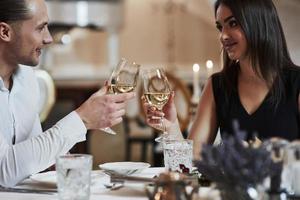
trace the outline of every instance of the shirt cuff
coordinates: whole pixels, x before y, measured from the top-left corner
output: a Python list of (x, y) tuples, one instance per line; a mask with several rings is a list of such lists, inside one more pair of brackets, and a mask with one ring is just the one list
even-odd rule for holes
[(57, 125), (60, 129), (62, 134), (66, 137), (76, 141), (76, 142), (80, 142), (86, 140), (86, 137), (87, 129), (84, 124), (80, 117), (77, 113), (76, 111), (73, 111), (58, 122)]

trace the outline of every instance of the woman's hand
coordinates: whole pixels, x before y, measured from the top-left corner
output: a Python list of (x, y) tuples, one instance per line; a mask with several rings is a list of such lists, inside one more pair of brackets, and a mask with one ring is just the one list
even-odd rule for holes
[(177, 126), (177, 113), (174, 101), (174, 97), (175, 95), (173, 90), (171, 93), (168, 101), (163, 108), (162, 111), (159, 110), (155, 107), (149, 104), (146, 100), (144, 96), (142, 96), (143, 109), (146, 116), (146, 120), (147, 124), (156, 129), (169, 132), (172, 127)]

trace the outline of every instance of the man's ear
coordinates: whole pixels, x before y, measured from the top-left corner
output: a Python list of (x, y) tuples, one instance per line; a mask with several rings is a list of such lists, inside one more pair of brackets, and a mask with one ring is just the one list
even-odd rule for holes
[(0, 39), (7, 42), (11, 40), (12, 36), (12, 32), (13, 32), (12, 28), (13, 27), (8, 24), (4, 22), (0, 22)]

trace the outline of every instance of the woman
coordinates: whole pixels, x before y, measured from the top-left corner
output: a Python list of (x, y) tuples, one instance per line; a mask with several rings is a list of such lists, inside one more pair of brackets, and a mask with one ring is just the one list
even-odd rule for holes
[[(218, 128), (220, 128), (221, 136), (225, 133), (230, 134), (234, 133), (232, 125), (232, 121), (237, 121), (241, 129), (250, 134), (255, 134), (262, 139), (274, 136), (285, 138), (289, 140), (300, 138), (300, 70), (291, 60), (287, 47), (283, 31), (275, 6), (271, 0), (217, 0), (215, 4), (215, 10), (216, 26), (219, 31), (220, 39), (223, 49), (223, 61), (224, 65), (222, 71), (211, 76), (208, 80), (199, 103), (196, 117), (190, 133), (189, 138), (194, 140), (194, 154), (199, 155), (201, 144), (206, 143), (212, 143), (215, 139)], [(148, 119), (148, 124), (156, 128), (162, 121), (157, 119), (157, 116), (164, 116), (164, 122), (169, 133), (178, 133), (179, 128), (176, 116), (176, 110), (173, 101), (173, 94), (165, 107), (162, 113), (152, 110), (147, 103), (144, 104)]]

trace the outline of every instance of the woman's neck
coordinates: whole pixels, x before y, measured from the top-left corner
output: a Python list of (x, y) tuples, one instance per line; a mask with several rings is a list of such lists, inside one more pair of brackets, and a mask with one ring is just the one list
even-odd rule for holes
[[(262, 81), (263, 79), (262, 77), (255, 72), (253, 67), (249, 59), (244, 59), (246, 60), (240, 60), (239, 62), (240, 68), (240, 72), (239, 76), (242, 77), (243, 80), (248, 81)], [(260, 71), (257, 72), (260, 74)]]

